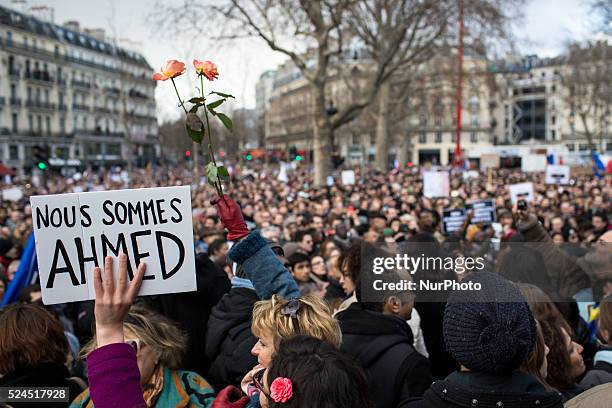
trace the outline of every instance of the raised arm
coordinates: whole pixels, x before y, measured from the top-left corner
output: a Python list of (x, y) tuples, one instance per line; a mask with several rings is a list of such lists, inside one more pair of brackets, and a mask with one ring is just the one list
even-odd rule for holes
[(265, 300), (271, 298), (274, 293), (286, 298), (299, 297), (299, 289), (291, 274), (283, 265), (270, 248), (265, 240), (257, 231), (249, 232), (244, 221), (239, 205), (229, 197), (224, 196), (213, 201), (217, 209), (218, 215), (228, 232), (228, 239), (236, 242), (228, 254), (229, 258), (241, 266), (252, 283), (259, 298)]

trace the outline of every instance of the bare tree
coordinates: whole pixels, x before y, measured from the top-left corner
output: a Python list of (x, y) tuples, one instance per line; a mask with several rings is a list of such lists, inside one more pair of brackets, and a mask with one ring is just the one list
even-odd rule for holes
[[(586, 138), (591, 151), (600, 150), (603, 140), (608, 138), (609, 122), (612, 100), (612, 86), (610, 82), (612, 75), (612, 47), (604, 41), (584, 46), (577, 44), (570, 45), (567, 53), (566, 60), (567, 67), (561, 75), (562, 83), (566, 92), (565, 97), (566, 101), (570, 107), (570, 117), (577, 116), (580, 122), (582, 135)], [(599, 139), (599, 149), (595, 143), (595, 139)]]

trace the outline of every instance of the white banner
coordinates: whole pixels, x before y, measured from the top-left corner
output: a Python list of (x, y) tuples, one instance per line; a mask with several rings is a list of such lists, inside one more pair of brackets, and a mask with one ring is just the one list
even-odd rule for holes
[(423, 193), (425, 197), (435, 198), (436, 197), (449, 197), (449, 173), (446, 171), (427, 171), (423, 173)]
[[(145, 262), (147, 267), (139, 295), (148, 295), (192, 291), (196, 290), (195, 262), (192, 225), (190, 186), (168, 187), (38, 196), (31, 197), (32, 213), (43, 303), (52, 304), (94, 299), (93, 270), (96, 265), (103, 268), (105, 256), (118, 257), (121, 252), (128, 255), (128, 272), (130, 280), (141, 262)], [(117, 279), (118, 262), (114, 261), (114, 275)]]

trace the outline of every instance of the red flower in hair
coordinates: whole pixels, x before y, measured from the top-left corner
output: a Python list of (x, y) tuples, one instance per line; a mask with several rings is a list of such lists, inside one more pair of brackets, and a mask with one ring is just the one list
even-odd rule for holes
[(293, 396), (292, 383), (289, 378), (278, 377), (271, 383), (270, 388), (270, 396), (274, 402), (278, 402), (285, 403)]

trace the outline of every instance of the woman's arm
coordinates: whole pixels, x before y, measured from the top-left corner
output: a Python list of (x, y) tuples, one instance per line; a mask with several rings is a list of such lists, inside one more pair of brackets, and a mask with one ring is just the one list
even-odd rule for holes
[(90, 394), (96, 408), (115, 407), (127, 408), (140, 407), (146, 407), (140, 383), (140, 374), (137, 363), (135, 350), (131, 346), (124, 343), (123, 322), (139, 290), (146, 268), (145, 263), (140, 263), (133, 280), (128, 283), (127, 270), (127, 257), (122, 253), (119, 257), (119, 275), (118, 280), (114, 282), (112, 268), (113, 260), (110, 256), (105, 259), (104, 274), (104, 280), (102, 280), (102, 272), (98, 266), (94, 270), (95, 305), (94, 310), (96, 321), (96, 335), (97, 349), (87, 357), (87, 364), (90, 387)]

